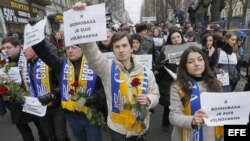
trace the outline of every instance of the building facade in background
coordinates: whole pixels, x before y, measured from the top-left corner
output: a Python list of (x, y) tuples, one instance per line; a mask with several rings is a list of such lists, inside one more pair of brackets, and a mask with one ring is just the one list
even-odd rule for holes
[(184, 14), (186, 14), (187, 8), (188, 5), (191, 0), (144, 0), (142, 5), (141, 8), (141, 17), (156, 17), (156, 21), (153, 22), (160, 23), (165, 22), (169, 22), (176, 19), (174, 19), (174, 14), (176, 10), (183, 11)]
[[(63, 29), (63, 12), (70, 9), (74, 3), (78, 2), (80, 0), (22, 0), (0, 0), (0, 41), (4, 36), (10, 35), (14, 33), (23, 33), (24, 27), (28, 22), (28, 19), (32, 17), (36, 17), (42, 18), (46, 15), (48, 18), (48, 22), (45, 33), (50, 34), (55, 31)], [(106, 13), (111, 15), (112, 20), (122, 23), (126, 22), (130, 22), (129, 13), (125, 11), (124, 0), (85, 0), (85, 2), (89, 2), (93, 4), (104, 3), (106, 4)]]
[(38, 3), (34, 3), (30, 4), (24, 1), (20, 1), (2, 0), (0, 2), (0, 38), (2, 38), (8, 34), (19, 33), (23, 33), (24, 26), (28, 23), (28, 19), (32, 17), (37, 17), (46, 15), (46, 12), (44, 8), (45, 5), (50, 4), (50, 2), (45, 0), (42, 1), (44, 2)]

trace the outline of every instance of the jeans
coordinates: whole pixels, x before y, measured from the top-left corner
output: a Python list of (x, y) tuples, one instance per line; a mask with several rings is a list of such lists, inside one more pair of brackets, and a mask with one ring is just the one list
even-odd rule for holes
[(50, 141), (69, 141), (69, 138), (66, 129), (66, 118), (63, 111), (62, 112), (62, 108), (60, 106), (58, 107), (48, 107), (46, 115), (43, 117), (39, 118), (39, 121), (41, 125), (42, 129), (43, 129), (46, 136), (49, 140)]
[(78, 141), (102, 141), (102, 136), (101, 127), (98, 127), (90, 124), (90, 123), (83, 114), (81, 115), (79, 115), (79, 113), (70, 112), (66, 112), (66, 117), (69, 124), (73, 133), (77, 140)]

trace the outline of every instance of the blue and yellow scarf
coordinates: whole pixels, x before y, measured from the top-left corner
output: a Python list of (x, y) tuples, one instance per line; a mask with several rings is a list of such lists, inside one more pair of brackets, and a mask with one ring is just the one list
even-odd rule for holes
[[(184, 106), (184, 115), (194, 115), (196, 111), (200, 109), (201, 108), (200, 99), (200, 91), (196, 81), (193, 81), (192, 92), (191, 98), (190, 101), (185, 103)], [(198, 130), (199, 131), (191, 131), (193, 132), (192, 141), (203, 141), (203, 129), (201, 125)], [(215, 128), (215, 136), (216, 138), (220, 138), (224, 135), (224, 131), (223, 127), (219, 126), (218, 126), (216, 127)], [(182, 134), (182, 141), (187, 141), (189, 137), (188, 134), (189, 134), (187, 129), (183, 129)], [(181, 98), (182, 99), (185, 95), (185, 94), (180, 88), (179, 90), (179, 94)]]
[(41, 59), (37, 58), (36, 62), (35, 62), (33, 71), (34, 79), (33, 77), (34, 85), (31, 81), (30, 76), (31, 72), (31, 68), (30, 63), (26, 63), (26, 65), (23, 65), (23, 67), (21, 73), (23, 78), (24, 84), (26, 88), (29, 92), (32, 97), (37, 97), (42, 96), (51, 92), (50, 84), (49, 69), (49, 68)]
[[(61, 82), (61, 99), (62, 107), (70, 111), (75, 111), (87, 113), (87, 108), (85, 105), (83, 108), (79, 109), (77, 105), (77, 102), (70, 99), (71, 95), (68, 93), (72, 86), (70, 85), (73, 84), (75, 81), (75, 70), (73, 65), (70, 61), (69, 59), (65, 60), (63, 66), (63, 70)], [(78, 91), (83, 93), (87, 92), (88, 96), (92, 96), (94, 91), (96, 80), (96, 75), (89, 67), (87, 61), (84, 56), (82, 58), (79, 75), (78, 82), (79, 86), (76, 91)]]
[(140, 79), (142, 83), (136, 87), (132, 87), (132, 93), (130, 90), (130, 83), (128, 79), (122, 71), (116, 65), (114, 61), (113, 60), (111, 71), (111, 80), (112, 100), (112, 107), (111, 120), (115, 123), (121, 124), (128, 132), (141, 132), (143, 129), (142, 125), (133, 126), (136, 120), (140, 115), (140, 114), (128, 109), (124, 109), (123, 107), (126, 102), (136, 103), (135, 102), (135, 98), (134, 100), (133, 94), (137, 94), (139, 95), (143, 94), (147, 94), (148, 84), (148, 71), (144, 67), (144, 71), (134, 76), (134, 78), (138, 78)]
[[(27, 63), (27, 60), (24, 55), (23, 50), (21, 50), (19, 55), (18, 66), (20, 74), (22, 75), (23, 67), (26, 67)], [(7, 61), (6, 60), (6, 62), (7, 62)]]

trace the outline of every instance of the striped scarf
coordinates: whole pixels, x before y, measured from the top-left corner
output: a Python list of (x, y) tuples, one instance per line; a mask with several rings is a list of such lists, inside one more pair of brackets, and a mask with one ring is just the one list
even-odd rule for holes
[[(200, 93), (199, 88), (197, 84), (197, 82), (193, 82), (194, 86), (193, 84), (192, 91), (192, 95), (190, 101), (185, 103), (184, 106), (184, 115), (194, 115), (195, 111), (196, 111), (201, 108), (200, 105)], [(192, 141), (203, 141), (203, 127), (201, 126), (198, 131), (193, 131)], [(218, 139), (224, 136), (224, 130), (223, 126), (216, 126), (215, 129), (215, 137)], [(190, 140), (189, 131), (187, 129), (183, 129), (182, 134), (182, 141), (186, 141)], [(181, 98), (182, 99), (185, 95), (185, 94), (180, 87), (179, 90), (179, 94)]]
[[(40, 59), (38, 58), (35, 63), (33, 68), (34, 68), (32, 73), (31, 70), (31, 64), (27, 62), (25, 66), (24, 64), (21, 70), (21, 74), (23, 78), (24, 84), (26, 88), (29, 92), (32, 97), (37, 97), (42, 96), (51, 92), (50, 83), (49, 71), (49, 67)], [(33, 84), (30, 77), (30, 76), (30, 74), (33, 74)], [(26, 62), (25, 60), (24, 62)]]
[[(61, 82), (61, 99), (62, 107), (70, 111), (76, 111), (86, 113), (88, 109), (88, 107), (84, 106), (80, 109), (78, 108), (77, 103), (77, 102), (70, 99), (71, 95), (68, 93), (71, 87), (71, 83), (72, 85), (75, 81), (75, 70), (73, 65), (69, 59), (68, 59), (64, 61), (63, 67), (64, 69), (63, 70)], [(87, 92), (88, 96), (92, 96), (94, 91), (96, 80), (96, 74), (90, 69), (84, 56), (83, 55), (81, 62), (80, 70), (79, 75), (78, 82), (79, 86), (76, 91), (78, 91), (83, 93)]]
[(142, 125), (134, 126), (133, 125), (135, 122), (140, 116), (140, 114), (135, 112), (130, 109), (124, 109), (123, 107), (125, 103), (129, 102), (133, 104), (135, 101), (133, 94), (137, 94), (139, 95), (143, 94), (147, 94), (148, 84), (148, 73), (145, 67), (144, 71), (132, 77), (136, 78), (140, 79), (142, 83), (136, 87), (132, 87), (132, 91), (129, 90), (131, 90), (130, 83), (128, 79), (122, 71), (116, 65), (114, 61), (113, 62), (111, 70), (111, 80), (112, 100), (112, 107), (111, 120), (115, 123), (117, 123), (121, 125), (125, 128), (127, 132), (136, 132), (138, 133), (143, 131), (143, 129)]

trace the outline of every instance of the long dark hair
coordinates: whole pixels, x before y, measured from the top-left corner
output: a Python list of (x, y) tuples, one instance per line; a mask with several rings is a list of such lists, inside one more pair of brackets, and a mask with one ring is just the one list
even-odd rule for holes
[(185, 41), (182, 33), (179, 28), (175, 27), (172, 27), (169, 31), (169, 35), (167, 41), (166, 40), (166, 45), (173, 45), (172, 40), (171, 42), (171, 38), (172, 34), (177, 32), (178, 33), (181, 35), (182, 40), (181, 44), (185, 43)]
[(207, 91), (210, 92), (214, 91), (216, 92), (220, 92), (221, 90), (221, 83), (216, 79), (212, 73), (207, 59), (205, 55), (202, 51), (202, 50), (196, 47), (191, 46), (191, 47), (185, 50), (182, 55), (180, 61), (179, 67), (177, 73), (177, 82), (182, 90), (185, 94), (185, 95), (182, 99), (182, 103), (184, 104), (188, 101), (190, 100), (192, 91), (191, 88), (191, 83), (193, 86), (193, 80), (191, 76), (188, 72), (186, 67), (188, 55), (192, 52), (196, 52), (200, 54), (201, 54), (205, 63), (205, 67), (204, 71), (202, 75), (203, 80), (207, 85)]
[(207, 39), (210, 35), (213, 39), (212, 47), (213, 45), (214, 47), (214, 38), (213, 34), (209, 33), (207, 33), (203, 35), (201, 39), (201, 43), (203, 47), (206, 47), (207, 41)]

